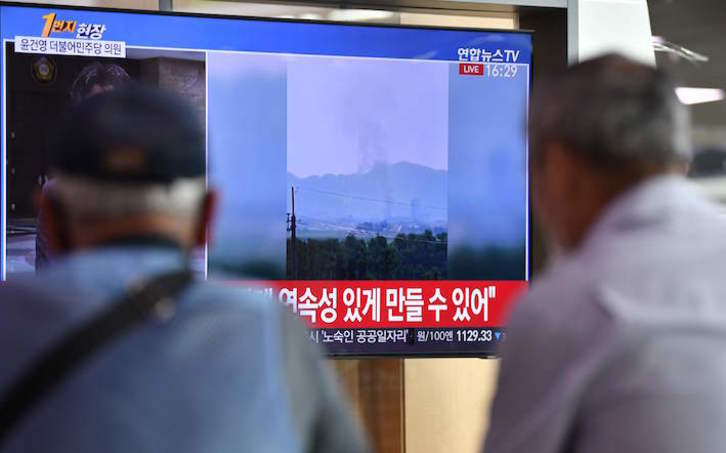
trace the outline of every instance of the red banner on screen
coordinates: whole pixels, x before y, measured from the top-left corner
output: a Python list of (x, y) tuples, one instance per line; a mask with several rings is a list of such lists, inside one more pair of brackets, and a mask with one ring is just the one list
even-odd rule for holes
[(288, 306), (312, 328), (425, 328), (448, 327), (500, 327), (504, 325), (506, 317), (514, 301), (529, 284), (525, 281), (270, 281), (266, 282), (244, 282), (239, 285), (249, 286), (250, 291), (267, 295)]

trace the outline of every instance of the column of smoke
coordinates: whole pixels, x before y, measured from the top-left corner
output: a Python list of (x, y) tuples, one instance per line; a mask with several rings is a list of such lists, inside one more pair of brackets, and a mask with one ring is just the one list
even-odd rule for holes
[[(361, 118), (359, 122), (358, 135), (358, 154), (359, 158), (358, 173), (364, 174), (373, 170), (376, 165), (382, 165), (382, 168), (387, 168), (382, 164), (385, 164), (387, 155), (386, 150), (380, 145), (384, 142), (383, 137), (385, 133), (384, 128), (380, 123), (369, 118)], [(391, 206), (391, 182), (386, 171), (382, 181), (383, 197), (386, 201), (384, 207), (383, 220), (387, 220), (392, 217)]]

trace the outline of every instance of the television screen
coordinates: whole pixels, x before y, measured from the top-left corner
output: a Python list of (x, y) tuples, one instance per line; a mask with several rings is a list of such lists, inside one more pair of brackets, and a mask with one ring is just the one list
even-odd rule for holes
[[(194, 253), (194, 268), (203, 276), (259, 294), (296, 312), (310, 328), (310, 340), (322, 344), (331, 355), (492, 355), (505, 336), (504, 319), (513, 299), (529, 281), (529, 215), (526, 122), (531, 71), (531, 36), (524, 32), (332, 23), (31, 6), (5, 5), (0, 6), (2, 133), (0, 236), (0, 277), (4, 280), (40, 269), (55, 260), (47, 245), (34, 199), (54, 182), (46, 164), (54, 151), (47, 140), (64, 109), (97, 91), (131, 82), (147, 84), (182, 95), (196, 106), (207, 131), (207, 182), (223, 195), (210, 244)], [(107, 77), (104, 87), (85, 84), (93, 70)]]

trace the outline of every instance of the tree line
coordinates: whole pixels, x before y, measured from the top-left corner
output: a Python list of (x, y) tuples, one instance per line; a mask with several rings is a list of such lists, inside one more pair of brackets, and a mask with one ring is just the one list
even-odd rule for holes
[(351, 233), (343, 239), (330, 238), (326, 239), (296, 239), (296, 266), (292, 262), (292, 239), (287, 239), (287, 278), (303, 280), (386, 280), (394, 279), (413, 280), (430, 280), (445, 279), (447, 275), (447, 233), (434, 234), (428, 230), (421, 234), (399, 234), (391, 240), (385, 237), (378, 235), (369, 239), (359, 238)]

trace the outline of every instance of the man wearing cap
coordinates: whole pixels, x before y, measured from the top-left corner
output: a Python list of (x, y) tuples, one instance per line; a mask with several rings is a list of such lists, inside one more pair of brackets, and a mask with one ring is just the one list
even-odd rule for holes
[(204, 132), (192, 107), (176, 97), (145, 89), (129, 87), (87, 98), (65, 118), (54, 151), (54, 184), (42, 199), (51, 245), (58, 258), (34, 279), (20, 280), (0, 289), (0, 451), (122, 452), (145, 451), (194, 452), (360, 452), (366, 449), (317, 352), (295, 320), (276, 303), (257, 299), (225, 285), (193, 281), (188, 271), (190, 250), (205, 243), (216, 195), (205, 188)]

